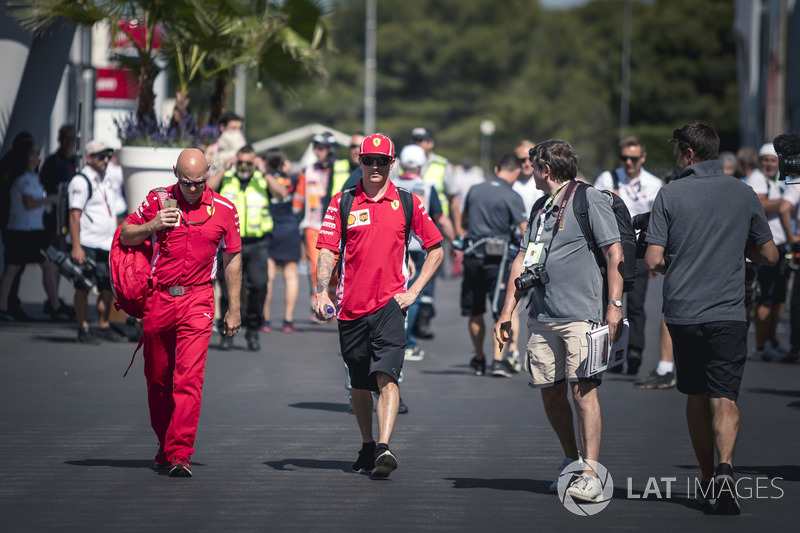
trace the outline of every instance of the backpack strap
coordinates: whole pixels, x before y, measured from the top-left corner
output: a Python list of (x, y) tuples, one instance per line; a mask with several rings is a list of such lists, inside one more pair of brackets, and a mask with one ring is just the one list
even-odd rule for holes
[(586, 191), (591, 185), (585, 183), (579, 182), (575, 191), (573, 202), (573, 210), (582, 233), (587, 243), (588, 247), (595, 257), (596, 262), (604, 274), (605, 272), (605, 259), (599, 246), (598, 248), (591, 230), (588, 211), (588, 204), (586, 198)]
[(609, 170), (609, 171), (611, 175), (613, 183), (613, 190), (618, 191), (619, 191), (619, 178), (617, 174), (615, 169), (614, 169)]
[[(402, 208), (403, 206), (405, 217), (405, 241), (406, 257), (408, 254), (408, 246), (410, 241), (410, 237), (414, 208), (414, 198), (411, 192), (403, 188), (398, 187), (397, 189), (400, 197)], [(435, 189), (433, 189), (432, 193), (435, 193)]]
[[(340, 250), (339, 257), (332, 273), (332, 277), (336, 276), (340, 273), (342, 264), (347, 232), (347, 221), (351, 210), (355, 195), (355, 186), (342, 191), (339, 205), (340, 227)], [(316, 283), (316, 280), (312, 280), (312, 283)]]

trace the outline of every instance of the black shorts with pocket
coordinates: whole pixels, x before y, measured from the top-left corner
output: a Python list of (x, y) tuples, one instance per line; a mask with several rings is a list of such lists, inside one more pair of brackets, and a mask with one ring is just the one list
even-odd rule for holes
[[(463, 262), (463, 275), (460, 304), (462, 316), (474, 316), (483, 315), (487, 309), (487, 301), (491, 302), (498, 280), (498, 276), (502, 275), (499, 271), (501, 257), (493, 256), (482, 258), (470, 256), (465, 256)], [(505, 289), (499, 296), (499, 309), (501, 309), (505, 299)]]
[(369, 315), (353, 320), (338, 320), (340, 344), (344, 361), (347, 366), (353, 388), (378, 391), (376, 371), (385, 372), (397, 382), (402, 370), (406, 343), (405, 330), (405, 314), (393, 297), (384, 307)]
[(678, 391), (687, 394), (700, 394), (708, 392), (709, 397), (725, 398), (733, 400), (737, 400), (747, 354), (747, 336), (748, 324), (744, 321), (720, 321), (701, 324), (688, 325), (666, 324), (672, 338)]
[(98, 290), (111, 290), (110, 272), (109, 265), (109, 251), (100, 249), (83, 246), (86, 257), (94, 261), (96, 266), (93, 273), (90, 277), (95, 281)]

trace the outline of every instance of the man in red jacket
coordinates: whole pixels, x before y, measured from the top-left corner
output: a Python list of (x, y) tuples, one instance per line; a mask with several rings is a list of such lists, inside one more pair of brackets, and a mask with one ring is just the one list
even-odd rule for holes
[(213, 282), (217, 273), (217, 250), (223, 250), (223, 265), (230, 306), (224, 318), (223, 335), (234, 336), (240, 328), (241, 242), (237, 212), (234, 205), (206, 186), (209, 167), (202, 152), (196, 149), (188, 149), (181, 152), (174, 170), (178, 183), (168, 188), (168, 198), (161, 210), (157, 192), (151, 190), (137, 211), (128, 216), (122, 226), (120, 239), (123, 245), (138, 245), (156, 231), (160, 245), (154, 264), (155, 289), (148, 298), (143, 318), (145, 367), (151, 423), (159, 441), (159, 449), (154, 461), (157, 469), (169, 469), (170, 477), (191, 477), (190, 462), (199, 418), (204, 370), (215, 308)]

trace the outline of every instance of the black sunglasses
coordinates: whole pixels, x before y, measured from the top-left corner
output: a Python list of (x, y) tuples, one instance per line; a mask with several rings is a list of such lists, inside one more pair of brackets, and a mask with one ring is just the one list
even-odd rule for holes
[(620, 155), (619, 157), (621, 161), (631, 160), (630, 161), (635, 164), (640, 160), (641, 160), (641, 156), (628, 156)]
[(361, 156), (361, 162), (367, 166), (371, 166), (377, 162), (377, 166), (385, 166), (389, 165), (393, 158), (384, 155), (376, 156), (369, 155)]
[(528, 158), (518, 158), (518, 161), (520, 165), (524, 165), (525, 163), (530, 161), (530, 159)]
[(249, 167), (253, 167), (254, 166), (254, 162), (242, 161), (237, 161), (237, 166)]
[(178, 183), (183, 186), (190, 188), (194, 186), (199, 189), (205, 187), (206, 182), (208, 178), (204, 178), (204, 179), (196, 181), (182, 180), (178, 180)]
[(92, 156), (100, 160), (110, 160), (112, 156), (112, 154), (108, 152), (99, 152), (101, 153), (92, 154)]

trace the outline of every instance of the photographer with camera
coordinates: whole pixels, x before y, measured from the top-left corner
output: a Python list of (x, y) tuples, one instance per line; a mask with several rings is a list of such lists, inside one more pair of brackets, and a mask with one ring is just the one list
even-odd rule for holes
[[(97, 300), (98, 328), (94, 330), (90, 329), (88, 319), (88, 291), (85, 283), (75, 280), (74, 307), (78, 325), (78, 343), (99, 344), (100, 339), (112, 342), (123, 342), (124, 338), (111, 329), (109, 319), (113, 299), (108, 263), (109, 250), (118, 224), (118, 220), (113, 208), (116, 204), (114, 189), (104, 176), (113, 150), (102, 141), (92, 140), (85, 145), (86, 165), (71, 180), (68, 187), (69, 217), (69, 232), (66, 243), (71, 247), (71, 257), (73, 264), (84, 268), (85, 276), (94, 281), (100, 293)], [(94, 269), (85, 268), (93, 262)]]
[[(526, 287), (533, 287), (528, 326), (531, 335), (527, 345), (527, 366), (531, 375), (530, 387), (540, 388), (546, 414), (560, 442), (565, 457), (558, 472), (579, 458), (598, 461), (602, 425), (597, 390), (602, 375), (586, 376), (580, 369), (588, 353), (586, 335), (595, 325), (606, 321), (611, 339), (617, 341), (622, 331), (621, 299), (623, 290), (622, 262), (623, 255), (616, 218), (611, 206), (602, 193), (592, 187), (585, 189), (589, 220), (594, 239), (605, 256), (608, 274), (607, 279), (608, 305), (603, 309), (603, 276), (583, 234), (573, 207), (574, 193), (577, 187), (577, 154), (566, 141), (548, 140), (530, 150), (536, 184), (548, 197), (541, 211), (531, 214), (531, 221), (524, 233), (521, 249), (513, 263), (508, 283), (514, 283), (517, 290), (508, 292), (500, 317), (494, 327), (494, 336), (502, 346), (511, 336), (511, 315)], [(575, 500), (594, 502), (602, 497), (602, 485), (590, 464), (586, 462), (584, 473), (576, 478), (567, 490)], [(580, 447), (575, 435), (572, 410), (568, 398), (568, 387), (573, 398), (579, 429)], [(558, 485), (558, 476), (549, 489), (556, 492)]]
[(732, 460), (740, 419), (736, 403), (747, 357), (747, 314), (745, 308), (745, 257), (763, 265), (775, 265), (779, 256), (764, 210), (756, 194), (734, 177), (724, 174), (721, 162), (717, 160), (719, 137), (711, 127), (698, 122), (692, 122), (673, 132), (674, 153), (680, 173), (679, 179), (661, 189), (654, 204), (647, 232), (646, 264), (651, 271), (665, 274), (663, 289), (664, 315), (673, 345), (678, 390), (687, 396), (686, 413), (689, 432), (704, 484), (712, 483), (714, 504), (712, 514), (740, 514), (734, 486)]
[[(789, 353), (782, 357), (780, 361), (786, 363), (794, 363), (800, 360), (800, 289), (798, 285), (800, 278), (797, 274), (800, 269), (798, 262), (800, 258), (800, 245), (794, 243), (792, 250), (793, 258), (787, 264), (786, 272), (794, 272), (794, 276), (792, 292), (790, 299), (790, 318), (791, 328)], [(800, 134), (784, 134), (776, 137), (773, 142), (778, 159), (778, 166), (780, 174), (780, 179), (795, 181), (800, 177)], [(784, 197), (792, 206), (795, 213), (795, 237), (800, 238), (800, 189), (800, 185), (788, 183)]]

